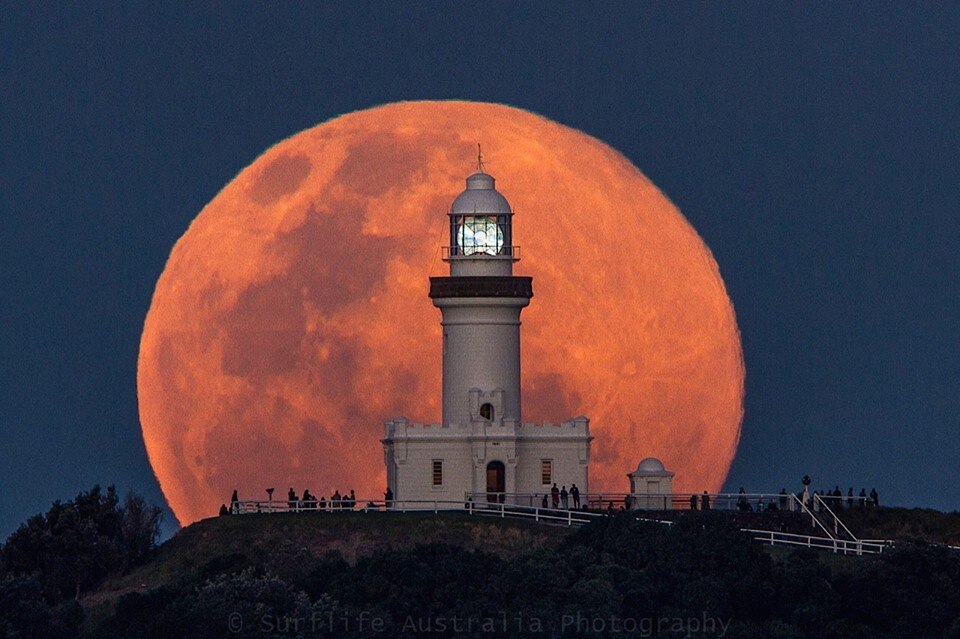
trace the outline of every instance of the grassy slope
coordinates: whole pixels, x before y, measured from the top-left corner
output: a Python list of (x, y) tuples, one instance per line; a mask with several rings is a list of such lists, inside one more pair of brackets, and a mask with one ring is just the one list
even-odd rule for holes
[(472, 517), (458, 513), (434, 514), (396, 513), (373, 515), (358, 513), (301, 513), (218, 517), (200, 521), (180, 531), (157, 550), (148, 562), (125, 575), (108, 580), (98, 591), (85, 597), (82, 602), (94, 618), (108, 614), (117, 598), (132, 591), (156, 589), (235, 567), (259, 565), (282, 577), (297, 578), (309, 574), (327, 552), (338, 551), (349, 562), (382, 548), (410, 546), (420, 543), (442, 542), (495, 553), (507, 557), (560, 541), (570, 530), (564, 527), (543, 525), (521, 520)]
[(856, 508), (837, 511), (838, 515), (856, 536), (866, 539), (919, 539), (933, 543), (942, 543), (960, 547), (960, 512), (945, 513), (930, 509), (882, 508)]
[[(148, 562), (127, 574), (108, 580), (101, 589), (81, 601), (89, 613), (88, 621), (94, 621), (110, 614), (117, 599), (124, 594), (170, 586), (227, 570), (258, 565), (290, 581), (299, 581), (317, 567), (326, 553), (337, 550), (351, 564), (358, 557), (371, 554), (380, 548), (397, 548), (421, 543), (444, 542), (461, 546), (467, 550), (483, 550), (507, 557), (559, 542), (571, 529), (519, 520), (473, 517), (457, 513), (433, 514), (396, 513), (373, 515), (358, 513), (303, 513), (219, 517), (201, 521), (182, 530), (156, 550)], [(960, 514), (918, 509), (879, 508), (845, 510), (839, 514), (855, 534), (863, 538), (903, 539), (920, 538), (930, 542), (960, 545)], [(834, 570), (850, 569), (859, 558), (824, 556)], [(769, 552), (777, 560), (789, 555), (788, 549), (770, 548)]]

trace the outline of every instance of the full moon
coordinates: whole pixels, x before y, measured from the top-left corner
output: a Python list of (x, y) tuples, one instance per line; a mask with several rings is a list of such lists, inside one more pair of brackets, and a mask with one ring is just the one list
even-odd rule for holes
[(172, 510), (183, 525), (214, 514), (235, 488), (243, 499), (265, 498), (265, 487), (307, 489), (319, 497), (354, 489), (360, 498), (383, 498), (385, 474), (381, 439), (384, 420), (403, 415), (414, 421), (439, 422), (441, 403), (441, 315), (428, 298), (429, 276), (446, 274), (440, 247), (448, 243), (446, 211), (476, 167), (477, 142), (482, 144), (486, 168), (514, 209), (514, 243), (522, 247), (515, 274), (533, 276), (534, 298), (522, 316), (523, 421), (556, 423), (581, 414), (591, 418), (590, 491), (626, 492), (627, 475), (642, 457), (657, 456), (675, 473), (674, 491), (719, 491), (736, 452), (743, 413), (744, 365), (735, 314), (712, 254), (680, 211), (626, 158), (597, 139), (527, 111), (496, 104), (451, 101), (398, 103), (344, 115), (299, 133), (272, 147), (241, 172), (203, 209), (175, 245), (154, 292), (141, 339), (137, 379), (140, 419), (149, 459)]

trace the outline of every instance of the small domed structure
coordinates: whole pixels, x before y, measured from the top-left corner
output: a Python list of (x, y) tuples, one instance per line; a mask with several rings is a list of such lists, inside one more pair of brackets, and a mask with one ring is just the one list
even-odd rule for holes
[(672, 477), (673, 473), (667, 473), (663, 464), (659, 459), (652, 457), (648, 457), (640, 461), (634, 473), (643, 473), (647, 474), (652, 473), (663, 473), (671, 475)]
[(671, 510), (672, 479), (676, 473), (666, 470), (664, 465), (658, 458), (648, 457), (639, 462), (635, 471), (629, 474), (632, 509), (661, 510)]

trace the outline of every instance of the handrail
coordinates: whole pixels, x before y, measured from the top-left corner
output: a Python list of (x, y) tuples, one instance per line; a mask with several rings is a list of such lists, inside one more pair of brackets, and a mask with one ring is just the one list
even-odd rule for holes
[(792, 495), (796, 503), (798, 503), (802, 510), (804, 512), (811, 517), (812, 522), (819, 526), (830, 539), (835, 539), (831, 533), (808, 507), (804, 502), (805, 501), (795, 495)]
[[(626, 506), (627, 499), (632, 502), (631, 510), (685, 510), (692, 507), (692, 498), (696, 498), (698, 508), (702, 508), (703, 493), (609, 493), (591, 492), (579, 494), (579, 506), (573, 501), (573, 497), (568, 493), (567, 507), (585, 507), (599, 509), (612, 507)], [(710, 510), (729, 510), (743, 508), (744, 504), (749, 504), (749, 509), (794, 510), (800, 512), (806, 511), (792, 493), (707, 493), (710, 500)], [(552, 496), (549, 490), (540, 493), (530, 492), (517, 493), (501, 492), (478, 492), (468, 493), (464, 495), (477, 501), (489, 501), (494, 503), (501, 501), (532, 506), (541, 505), (545, 497), (548, 503), (552, 503)]]
[(831, 549), (835, 552), (853, 553), (859, 556), (866, 554), (881, 554), (884, 548), (890, 546), (892, 542), (885, 540), (874, 541), (834, 539), (755, 529), (743, 529), (744, 532), (750, 533), (755, 541), (769, 542), (772, 546), (777, 544), (794, 545), (825, 549)]
[[(372, 500), (357, 498), (354, 507), (320, 508), (314, 500), (293, 502), (282, 500), (248, 500), (232, 502), (231, 513), (239, 514), (294, 512), (421, 512), (465, 512), (469, 515), (479, 515), (528, 518), (538, 522), (578, 525), (607, 518), (607, 512), (532, 506), (496, 502), (465, 500)], [(746, 528), (739, 529), (751, 535), (753, 539), (774, 545), (779, 544), (811, 547), (861, 555), (865, 553), (876, 554), (894, 543), (889, 540), (848, 540), (835, 538), (796, 496), (792, 496), (828, 536), (822, 537), (775, 531)], [(637, 521), (671, 525), (675, 522), (634, 516)]]
[(415, 512), (465, 511), (469, 514), (494, 514), (504, 517), (508, 515), (534, 518), (537, 521), (562, 521), (570, 525), (574, 523), (585, 523), (591, 520), (604, 517), (604, 513), (597, 513), (578, 510), (531, 507), (510, 504), (451, 500), (369, 500), (357, 498), (357, 505), (350, 507), (329, 507), (320, 508), (312, 499), (307, 502), (297, 501), (293, 506), (289, 501), (277, 500), (248, 500), (233, 502), (231, 510), (232, 514), (324, 512), (368, 512), (372, 511)]
[(857, 538), (834, 512), (818, 493), (814, 493), (814, 504), (820, 504), (821, 513), (824, 509), (829, 515), (833, 517), (834, 528), (834, 532), (839, 535), (838, 525), (850, 536), (852, 540), (857, 541)]

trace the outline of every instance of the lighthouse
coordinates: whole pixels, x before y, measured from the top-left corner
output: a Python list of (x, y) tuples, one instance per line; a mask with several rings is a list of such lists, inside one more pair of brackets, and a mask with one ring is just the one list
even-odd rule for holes
[(429, 298), (441, 312), (442, 335), (442, 421), (438, 424), (410, 423), (404, 416), (386, 422), (383, 441), (388, 487), (397, 501), (411, 502), (406, 507), (416, 507), (415, 502), (481, 500), (539, 506), (555, 485), (587, 494), (590, 445), (589, 420), (582, 415), (556, 424), (523, 423), (521, 387), (521, 312), (533, 299), (532, 277), (513, 275), (514, 264), (519, 260), (519, 249), (514, 243), (512, 209), (478, 156), (477, 171), (466, 178), (466, 188), (452, 202), (448, 215), (448, 245), (443, 248), (443, 257), (449, 268), (449, 276), (430, 278)]
[(442, 313), (443, 339), (443, 423), (502, 422), (506, 419), (519, 422), (521, 417), (520, 364), (520, 314), (532, 298), (532, 277), (513, 276), (513, 263), (518, 260), (518, 250), (512, 243), (512, 211), (507, 201), (495, 188), (494, 178), (481, 170), (466, 179), (466, 189), (454, 200), (449, 213), (449, 246), (443, 255), (450, 268), (450, 277), (435, 277), (430, 280), (430, 297)]

